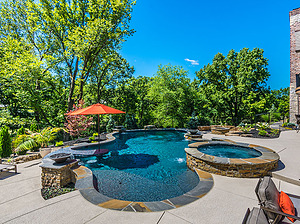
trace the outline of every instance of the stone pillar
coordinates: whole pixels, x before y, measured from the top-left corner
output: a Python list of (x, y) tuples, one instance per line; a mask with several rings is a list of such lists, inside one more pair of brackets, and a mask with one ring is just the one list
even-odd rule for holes
[(300, 114), (299, 96), (295, 93), (296, 89), (296, 88), (300, 86), (300, 77), (299, 78), (297, 82), (297, 75), (299, 75), (300, 76), (300, 8), (298, 8), (293, 10), (289, 13), (290, 19), (290, 122), (295, 123), (296, 123), (295, 113), (296, 114)]
[(54, 161), (50, 160), (44, 160), (42, 165), (41, 163), (40, 167), (42, 168), (41, 178), (42, 188), (54, 187), (55, 188), (60, 188), (68, 184), (69, 183), (74, 182), (75, 184), (75, 179), (74, 174), (71, 169), (72, 167), (77, 166), (78, 166), (78, 160), (68, 160), (68, 161), (61, 164), (54, 163)]

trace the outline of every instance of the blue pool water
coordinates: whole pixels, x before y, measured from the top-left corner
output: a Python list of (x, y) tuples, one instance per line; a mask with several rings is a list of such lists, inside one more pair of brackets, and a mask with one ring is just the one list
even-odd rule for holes
[(112, 198), (130, 201), (158, 201), (179, 196), (193, 189), (199, 182), (198, 176), (186, 167), (186, 155), (184, 149), (192, 142), (185, 140), (183, 132), (175, 131), (152, 131), (150, 132), (127, 132), (115, 136), (116, 140), (100, 147), (110, 149), (110, 152), (102, 157), (94, 157), (80, 158), (84, 165), (92, 170), (97, 180), (97, 190), (101, 193)]
[(198, 148), (199, 151), (209, 155), (220, 157), (229, 158), (241, 158), (239, 159), (253, 158), (258, 157), (262, 155), (261, 153), (251, 148), (247, 147), (236, 146), (232, 145), (218, 144), (213, 144), (209, 145), (205, 145)]

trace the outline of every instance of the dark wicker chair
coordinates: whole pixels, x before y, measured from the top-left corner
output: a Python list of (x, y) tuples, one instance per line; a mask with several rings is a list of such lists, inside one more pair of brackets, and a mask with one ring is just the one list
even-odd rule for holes
[(293, 203), (296, 211), (296, 216), (290, 215), (282, 212), (279, 205), (279, 193), (274, 183), (270, 177), (266, 176), (264, 178), (259, 180), (255, 190), (257, 197), (259, 201), (260, 208), (253, 208), (251, 211), (248, 209), (243, 221), (243, 224), (262, 224), (266, 223), (275, 224), (280, 223), (285, 224), (292, 223), (287, 217), (293, 218), (297, 221), (293, 222), (296, 224), (300, 224), (300, 219), (299, 215), (300, 211), (300, 196), (289, 194), (288, 195)]

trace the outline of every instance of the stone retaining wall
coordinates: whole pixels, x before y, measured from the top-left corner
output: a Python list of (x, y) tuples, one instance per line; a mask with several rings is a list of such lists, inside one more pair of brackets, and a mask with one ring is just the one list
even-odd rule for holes
[(200, 160), (202, 159), (197, 159), (192, 156), (188, 154), (187, 155), (187, 166), (191, 169), (198, 168), (207, 172), (220, 175), (232, 177), (246, 178), (253, 177), (262, 177), (268, 174), (268, 171), (276, 168), (277, 166), (277, 161), (273, 161), (268, 163), (260, 163), (254, 164), (250, 163), (240, 164), (226, 164), (216, 163)]
[(17, 163), (17, 164), (26, 162), (38, 159), (42, 158), (41, 157), (40, 153), (35, 153), (27, 155), (19, 156), (18, 157), (13, 159), (13, 162)]

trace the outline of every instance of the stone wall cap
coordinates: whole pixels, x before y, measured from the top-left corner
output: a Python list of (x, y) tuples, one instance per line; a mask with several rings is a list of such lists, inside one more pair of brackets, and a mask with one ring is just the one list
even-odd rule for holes
[(57, 163), (54, 161), (50, 159), (43, 159), (42, 161), (44, 162), (39, 166), (43, 168), (55, 169), (59, 169), (63, 168), (68, 165), (73, 164), (75, 164), (80, 161), (76, 159), (68, 159), (66, 162), (62, 163)]

